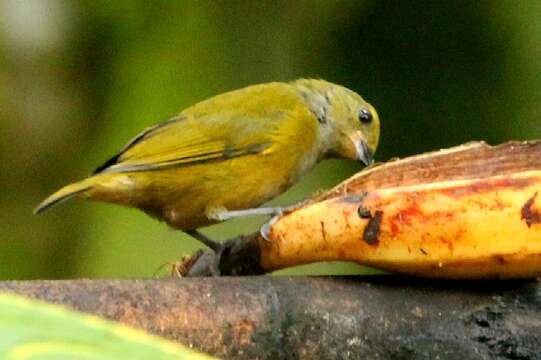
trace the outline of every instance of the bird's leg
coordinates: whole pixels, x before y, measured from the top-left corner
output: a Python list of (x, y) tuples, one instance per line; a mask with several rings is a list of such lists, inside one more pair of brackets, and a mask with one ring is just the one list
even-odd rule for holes
[[(268, 215), (272, 218), (260, 228), (260, 233), (265, 240), (269, 239), (268, 235), (270, 230), (270, 226), (276, 222), (280, 216), (295, 210), (306, 204), (306, 200), (292, 205), (281, 207), (266, 207), (237, 210), (228, 210), (224, 208), (214, 208), (206, 214), (211, 220), (222, 221), (234, 218), (257, 215)], [(193, 237), (205, 236), (199, 233)], [(206, 245), (208, 246), (212, 248), (212, 246)]]
[(260, 231), (261, 236), (266, 240), (269, 240), (269, 236), (270, 228), (283, 214), (288, 213), (297, 209), (303, 206), (306, 202), (304, 201), (299, 203), (283, 207), (272, 207), (256, 208), (241, 210), (234, 210), (230, 211), (225, 209), (213, 213), (213, 219), (221, 221), (237, 217), (241, 217), (255, 215), (270, 215), (271, 219), (267, 222), (261, 226)]
[(215, 241), (209, 238), (197, 230), (187, 230), (186, 233), (198, 240), (208, 247), (214, 251), (214, 258), (212, 262), (209, 266), (209, 271), (212, 276), (220, 276), (220, 268), (221, 258), (223, 254), (225, 247), (221, 242)]
[(233, 210), (221, 209), (215, 210), (210, 213), (210, 218), (214, 220), (223, 221), (228, 220), (233, 218), (249, 216), (258, 215), (268, 215), (273, 217), (280, 216), (284, 214), (294, 210), (302, 206), (305, 203), (303, 202), (293, 205), (281, 207), (280, 206), (274, 207), (266, 207), (254, 208), (239, 210)]
[(281, 207), (263, 207), (261, 208), (255, 208), (240, 210), (224, 210), (217, 212), (212, 215), (213, 220), (223, 221), (228, 220), (233, 218), (250, 216), (257, 215), (270, 215), (275, 216), (282, 213), (283, 211)]
[(224, 246), (219, 242), (211, 239), (197, 230), (187, 230), (186, 233), (199, 241), (208, 247), (216, 252), (217, 252)]

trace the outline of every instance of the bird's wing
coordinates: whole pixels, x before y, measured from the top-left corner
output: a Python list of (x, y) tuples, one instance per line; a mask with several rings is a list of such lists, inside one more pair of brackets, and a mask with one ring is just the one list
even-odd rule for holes
[(150, 171), (199, 163), (224, 160), (246, 155), (260, 153), (271, 147), (273, 130), (280, 121), (275, 116), (271, 116), (266, 119), (260, 119), (236, 112), (226, 113), (222, 112), (218, 114), (209, 114), (202, 116), (182, 115), (147, 129), (135, 137), (122, 149), (120, 153), (96, 169), (95, 173), (112, 172)]

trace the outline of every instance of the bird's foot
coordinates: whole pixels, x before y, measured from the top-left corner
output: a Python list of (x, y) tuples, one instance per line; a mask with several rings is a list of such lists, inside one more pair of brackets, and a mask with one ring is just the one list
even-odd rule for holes
[(280, 217), (280, 215), (272, 217), (268, 222), (267, 222), (263, 224), (260, 228), (260, 234), (263, 239), (269, 242), (270, 242), (270, 230), (272, 225), (277, 222), (277, 221)]
[(295, 204), (284, 207), (276, 207), (277, 211), (275, 212), (270, 220), (262, 225), (260, 229), (260, 234), (263, 239), (270, 242), (270, 230), (273, 224), (277, 222), (279, 218), (286, 214), (290, 213), (300, 208), (306, 204), (306, 202), (301, 202), (296, 204)]
[[(225, 247), (226, 246), (222, 243), (211, 239), (197, 230), (190, 230), (186, 232), (191, 236), (198, 240), (208, 247), (214, 251), (212, 252), (204, 252), (201, 256), (209, 257), (208, 261), (200, 262), (206, 264), (206, 265), (211, 276), (220, 276), (220, 266), (221, 260)], [(201, 271), (201, 268), (196, 270)]]
[[(240, 210), (228, 210), (224, 208), (216, 208), (209, 212), (207, 216), (212, 220), (223, 221), (234, 218), (257, 215), (268, 215), (272, 218), (260, 228), (260, 234), (265, 240), (269, 240), (270, 227), (282, 216), (295, 210), (303, 206), (307, 202), (301, 202), (299, 203), (283, 207), (267, 207), (255, 208)], [(204, 235), (196, 231), (192, 231), (196, 233), (189, 233), (197, 239)], [(209, 239), (205, 237), (204, 243), (208, 246), (214, 249), (213, 245), (208, 245), (205, 241), (209, 241)]]

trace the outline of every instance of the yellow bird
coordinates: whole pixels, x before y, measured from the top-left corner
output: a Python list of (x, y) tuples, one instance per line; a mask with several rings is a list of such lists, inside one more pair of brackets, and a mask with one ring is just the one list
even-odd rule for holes
[(289, 83), (276, 82), (250, 86), (216, 96), (189, 107), (173, 118), (145, 130), (134, 138), (115, 156), (97, 168), (91, 176), (79, 182), (68, 185), (51, 195), (36, 208), (35, 213), (40, 213), (55, 204), (73, 197), (77, 197), (115, 203), (138, 208), (150, 215), (164, 221), (172, 227), (187, 232), (215, 250), (221, 246), (198, 232), (197, 228), (234, 217), (255, 214), (274, 214), (279, 208), (255, 208), (287, 190), (323, 158), (338, 157), (359, 160), (368, 166), (378, 144), (380, 123), (376, 110), (356, 93), (344, 87), (321, 80), (300, 79)]

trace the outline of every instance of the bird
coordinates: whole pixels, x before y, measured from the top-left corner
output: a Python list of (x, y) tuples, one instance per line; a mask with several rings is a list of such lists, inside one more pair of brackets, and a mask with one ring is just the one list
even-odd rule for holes
[(371, 164), (379, 141), (380, 121), (376, 109), (355, 92), (345, 87), (320, 79), (300, 79), (289, 82), (274, 82), (252, 85), (215, 96), (189, 107), (170, 119), (147, 128), (132, 139), (114, 156), (98, 167), (89, 177), (61, 188), (38, 205), (34, 212), (39, 214), (54, 205), (72, 198), (82, 198), (118, 204), (140, 209), (151, 216), (167, 223), (170, 227), (184, 231), (217, 252), (221, 245), (200, 232), (199, 228), (235, 217), (259, 214), (276, 214), (281, 208), (258, 207), (287, 190), (324, 158), (345, 158), (359, 161), (367, 165)]

